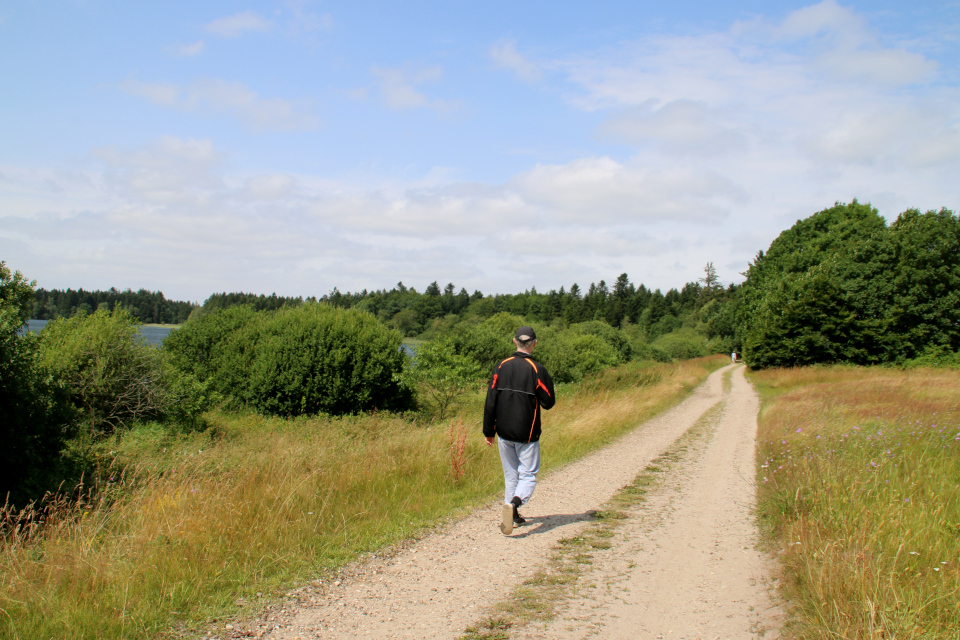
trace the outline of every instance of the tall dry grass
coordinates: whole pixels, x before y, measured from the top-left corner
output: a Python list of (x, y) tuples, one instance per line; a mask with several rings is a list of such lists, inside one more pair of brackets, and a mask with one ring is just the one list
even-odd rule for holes
[[(355, 417), (282, 419), (214, 413), (209, 433), (175, 437), (146, 426), (127, 435), (114, 453), (129, 466), (105, 480), (93, 503), (60, 504), (45, 513), (43, 527), (11, 529), (16, 515), (8, 513), (0, 555), (0, 637), (15, 639), (153, 638), (172, 629), (202, 629), (207, 618), (236, 615), (238, 599), (257, 602), (256, 593), (271, 597), (281, 590), (325, 574), (364, 553), (383, 548), (495, 495), (502, 481), (499, 462), (479, 437), (483, 394), (476, 393), (452, 423), (420, 426), (403, 417), (378, 414)], [(562, 465), (610, 440), (681, 399), (724, 359), (717, 357), (673, 365), (632, 365), (608, 372), (586, 386), (562, 389), (556, 408), (545, 416), (545, 470)]]
[(751, 376), (764, 397), (759, 434), (760, 515), (775, 548), (779, 549), (788, 597), (794, 609), (789, 635), (797, 639), (960, 638), (960, 372), (945, 370), (825, 367), (764, 371)]

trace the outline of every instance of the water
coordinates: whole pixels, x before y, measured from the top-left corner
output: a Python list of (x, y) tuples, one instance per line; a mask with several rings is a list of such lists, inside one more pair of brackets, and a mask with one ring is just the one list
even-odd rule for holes
[[(156, 346), (160, 345), (173, 329), (175, 327), (157, 326), (140, 326), (139, 330), (146, 343)], [(38, 332), (47, 324), (47, 320), (32, 319), (28, 321), (28, 330)]]

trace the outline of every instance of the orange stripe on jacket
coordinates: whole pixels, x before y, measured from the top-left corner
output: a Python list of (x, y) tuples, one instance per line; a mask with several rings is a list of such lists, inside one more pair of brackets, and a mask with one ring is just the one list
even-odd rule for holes
[[(495, 373), (492, 381), (491, 388), (495, 388), (498, 376), (498, 373)], [(498, 372), (500, 367), (501, 368), (504, 363), (510, 360), (514, 359), (513, 355), (512, 357), (508, 358), (504, 360), (498, 365), (497, 370)]]

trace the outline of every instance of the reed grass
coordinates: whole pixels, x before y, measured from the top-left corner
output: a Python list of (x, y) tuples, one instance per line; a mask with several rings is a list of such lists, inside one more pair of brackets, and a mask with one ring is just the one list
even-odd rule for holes
[[(110, 463), (87, 500), (51, 504), (36, 514), (4, 512), (0, 560), (0, 637), (20, 640), (182, 637), (210, 629), (210, 621), (242, 617), (241, 603), (265, 604), (291, 587), (329, 574), (353, 559), (411, 537), (494, 496), (502, 483), (499, 463), (479, 433), (483, 396), (481, 390), (464, 402), (459, 414), (443, 424), (422, 425), (407, 416), (376, 414), (340, 418), (316, 417), (285, 420), (254, 415), (214, 412), (206, 416), (212, 425), (206, 433), (173, 436), (157, 426), (145, 425), (109, 444)], [(679, 401), (724, 360), (720, 356), (671, 365), (633, 364), (607, 372), (585, 384), (559, 389), (557, 407), (544, 417), (545, 472), (578, 458)]]
[(764, 399), (759, 425), (759, 514), (773, 548), (779, 551), (792, 617), (787, 636), (799, 639), (960, 639), (960, 371), (939, 369), (898, 370), (877, 368), (819, 367), (765, 371), (751, 375)]

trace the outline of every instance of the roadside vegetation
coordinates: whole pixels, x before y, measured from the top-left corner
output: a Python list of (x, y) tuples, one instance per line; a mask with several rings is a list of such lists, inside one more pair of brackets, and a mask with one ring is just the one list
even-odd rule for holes
[[(14, 638), (110, 638), (151, 637), (173, 628), (173, 636), (205, 629), (212, 618), (221, 621), (243, 615), (242, 603), (261, 605), (295, 585), (320, 576), (363, 554), (412, 536), (495, 495), (502, 481), (499, 465), (478, 434), (483, 393), (475, 388), (446, 421), (419, 422), (416, 416), (382, 413), (334, 417), (272, 418), (248, 412), (213, 411), (206, 413), (207, 431), (174, 433), (157, 423), (143, 423), (120, 437), (102, 441), (96, 450), (102, 465), (99, 483), (78, 500), (52, 503), (32, 521), (9, 515), (0, 566), (0, 636)], [(726, 362), (723, 356), (674, 364), (633, 362), (576, 385), (560, 385), (561, 401), (550, 415), (550, 454), (544, 458), (547, 471), (599, 447), (683, 398), (712, 370)]]
[(758, 436), (759, 515), (771, 548), (779, 554), (790, 613), (789, 637), (803, 640), (899, 638), (897, 639), (954, 640), (960, 627), (960, 371), (949, 369), (836, 368), (769, 369), (750, 376), (763, 397)]

